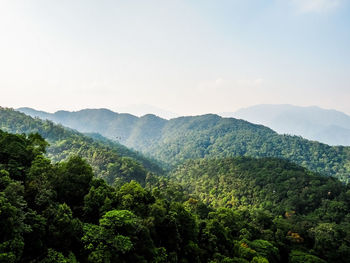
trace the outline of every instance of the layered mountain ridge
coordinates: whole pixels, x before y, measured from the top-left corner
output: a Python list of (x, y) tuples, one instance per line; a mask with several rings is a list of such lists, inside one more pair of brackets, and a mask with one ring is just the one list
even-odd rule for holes
[(5, 108), (0, 108), (0, 129), (7, 132), (25, 134), (34, 133), (38, 133), (46, 139), (50, 145), (47, 149), (47, 155), (55, 162), (65, 160), (72, 155), (78, 155), (86, 159), (93, 169), (95, 174), (99, 177), (104, 178), (108, 183), (112, 184), (117, 180), (128, 181), (134, 179), (142, 183), (145, 179), (148, 171), (159, 174), (163, 171), (157, 162), (146, 157), (141, 154), (126, 147), (114, 141), (111, 141), (98, 135), (94, 134), (85, 135), (75, 130), (68, 129), (60, 125), (55, 124), (50, 121), (44, 121), (40, 119), (31, 117), (17, 111)]
[(208, 158), (221, 158), (238, 156), (263, 157), (275, 157), (289, 160), (311, 170), (325, 175), (334, 176), (344, 182), (348, 182), (350, 177), (350, 148), (341, 146), (331, 146), (321, 143), (304, 139), (299, 136), (281, 135), (267, 127), (250, 123), (246, 121), (233, 118), (224, 118), (214, 114), (181, 117), (169, 120), (162, 119), (154, 115), (147, 115), (139, 117), (128, 114), (119, 114), (106, 109), (88, 109), (75, 112), (60, 111), (54, 114), (50, 114), (21, 108), (21, 111), (31, 115), (52, 120), (65, 126), (76, 129), (82, 132), (96, 132), (110, 139), (114, 139), (127, 146), (133, 148), (166, 164), (169, 169), (189, 159)]

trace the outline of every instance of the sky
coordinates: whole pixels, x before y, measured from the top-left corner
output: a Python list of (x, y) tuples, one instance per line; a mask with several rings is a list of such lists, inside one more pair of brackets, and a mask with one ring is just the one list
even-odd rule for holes
[(350, 0), (143, 0), (0, 0), (0, 106), (16, 108), (26, 106), (51, 112), (58, 110), (77, 110), (85, 108), (108, 108), (113, 110), (130, 105), (147, 104), (183, 115), (225, 112), (230, 112), (256, 104), (292, 104), (302, 106), (316, 105), (328, 109), (335, 109), (350, 114)]

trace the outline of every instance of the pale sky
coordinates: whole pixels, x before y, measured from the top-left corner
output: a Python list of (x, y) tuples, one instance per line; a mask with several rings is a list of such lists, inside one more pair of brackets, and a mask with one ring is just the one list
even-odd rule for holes
[(124, 0), (0, 0), (0, 106), (13, 108), (25, 106), (52, 112), (60, 109), (77, 110), (84, 108), (108, 108), (113, 110), (133, 104), (148, 104), (184, 115), (233, 111), (251, 105), (265, 103), (281, 104), (286, 103), (303, 106), (315, 105), (340, 110), (350, 115), (350, 0), (344, 0)]

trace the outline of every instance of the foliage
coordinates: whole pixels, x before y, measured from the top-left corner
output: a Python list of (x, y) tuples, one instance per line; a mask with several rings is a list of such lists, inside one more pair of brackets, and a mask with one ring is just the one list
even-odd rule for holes
[[(262, 262), (291, 262), (333, 262), (346, 263), (350, 255), (350, 188), (333, 178), (323, 177), (285, 160), (243, 158), (191, 161), (181, 166), (167, 178), (148, 175), (145, 182), (146, 189), (134, 180), (110, 186), (104, 181), (94, 177), (92, 167), (80, 156), (73, 156), (56, 164), (45, 157), (45, 141), (38, 135), (15, 135), (0, 131), (0, 142), (4, 142), (0, 150), (0, 262), (185, 262)], [(124, 170), (131, 171), (129, 163)]]

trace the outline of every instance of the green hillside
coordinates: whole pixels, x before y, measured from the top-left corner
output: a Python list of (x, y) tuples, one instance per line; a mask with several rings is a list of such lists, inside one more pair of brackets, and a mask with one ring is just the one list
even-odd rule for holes
[(139, 150), (151, 153), (156, 158), (170, 164), (182, 162), (188, 159), (205, 158), (219, 158), (239, 156), (262, 157), (274, 157), (287, 159), (302, 166), (325, 175), (335, 176), (342, 181), (349, 182), (350, 176), (350, 147), (334, 147), (313, 141), (309, 141), (297, 136), (280, 135), (268, 128), (260, 125), (255, 125), (245, 121), (231, 118), (222, 118), (216, 115), (204, 115), (202, 116), (177, 118), (169, 121), (162, 131), (162, 135), (157, 144), (149, 145), (149, 147)]
[[(169, 177), (175, 182), (180, 184), (182, 190), (189, 198), (186, 203), (192, 210), (201, 215), (206, 214), (203, 204), (223, 212), (222, 207), (234, 210), (232, 214), (224, 216), (225, 212), (219, 216), (219, 222), (225, 222), (232, 235), (251, 238), (252, 232), (242, 227), (249, 218), (256, 223), (261, 224), (258, 233), (268, 240), (275, 242), (279, 239), (288, 246), (301, 248), (305, 251), (309, 250), (330, 262), (336, 262), (347, 259), (340, 259), (339, 256), (344, 252), (343, 248), (350, 252), (350, 242), (348, 238), (350, 233), (350, 185), (345, 186), (335, 178), (324, 177), (309, 171), (288, 161), (274, 158), (262, 158), (258, 159), (242, 157), (215, 160), (192, 160), (178, 167)], [(305, 258), (297, 262), (320, 262), (315, 259), (308, 261)], [(254, 213), (250, 215), (243, 213), (247, 210)], [(280, 262), (287, 262), (287, 259), (281, 260)]]
[[(206, 203), (214, 207), (230, 207), (239, 208), (243, 207), (262, 208), (270, 211), (275, 214), (283, 215), (287, 211), (293, 211), (298, 214), (306, 214), (313, 211), (325, 202), (336, 199), (345, 188), (350, 190), (350, 186), (344, 187), (337, 179), (318, 175), (288, 161), (274, 158), (264, 158), (256, 159), (248, 157), (237, 157), (215, 160), (192, 160), (180, 166), (168, 176), (184, 187), (185, 193), (197, 196)], [(341, 221), (345, 214), (340, 214), (332, 213), (333, 217)], [(347, 206), (345, 212), (349, 207)]]
[(92, 169), (84, 160), (75, 155), (64, 161), (54, 164), (43, 155), (46, 143), (39, 134), (17, 135), (0, 131), (0, 262), (74, 263), (78, 262), (101, 263), (109, 262), (198, 263), (276, 263), (280, 262), (293, 263), (317, 262), (347, 263), (350, 256), (350, 189), (334, 178), (323, 177), (283, 160), (244, 158), (190, 161), (182, 166), (168, 178), (149, 178), (146, 189), (134, 181), (113, 187), (94, 177)]
[(4, 131), (15, 133), (38, 133), (44, 137), (50, 144), (47, 150), (47, 156), (55, 162), (67, 159), (71, 155), (76, 154), (86, 159), (93, 168), (95, 174), (102, 178), (106, 179), (108, 183), (114, 183), (115, 179), (119, 179), (129, 181), (133, 179), (143, 182), (148, 172), (160, 173), (163, 171), (156, 162), (146, 158), (142, 155), (129, 149), (122, 145), (99, 136), (94, 135), (94, 138), (84, 135), (76, 131), (65, 128), (61, 125), (57, 125), (49, 121), (43, 121), (37, 118), (34, 119), (26, 115), (11, 109), (0, 108), (0, 129)]
[[(314, 141), (310, 141), (297, 136), (280, 135), (267, 127), (232, 118), (224, 118), (211, 114), (206, 115), (175, 118), (168, 121), (152, 115), (147, 115), (140, 118), (131, 115), (114, 113), (104, 109), (97, 110), (84, 110), (76, 112), (59, 112), (50, 115), (50, 119), (76, 129), (86, 132), (98, 132), (107, 137), (118, 140), (122, 143), (167, 164), (168, 168), (173, 167), (189, 159), (208, 158), (221, 158), (239, 156), (284, 158), (311, 170), (322, 174), (335, 177), (344, 182), (350, 182), (350, 147), (336, 146), (331, 146)], [(27, 110), (21, 109), (29, 114), (38, 115), (42, 114)], [(91, 121), (86, 121), (90, 117)]]

